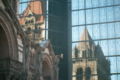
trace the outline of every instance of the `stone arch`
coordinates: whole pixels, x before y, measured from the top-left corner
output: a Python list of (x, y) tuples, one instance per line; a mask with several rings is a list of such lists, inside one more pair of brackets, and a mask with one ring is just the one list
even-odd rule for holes
[(51, 74), (51, 68), (50, 70), (49, 64), (46, 64), (48, 63), (44, 61), (43, 64), (43, 79), (46, 80), (52, 80), (52, 78), (50, 72)]
[(85, 76), (86, 80), (90, 80), (91, 76), (91, 68), (90, 67), (86, 67), (85, 72)]
[(15, 59), (16, 57), (15, 53), (17, 53), (17, 39), (16, 41), (17, 37), (16, 39), (15, 29), (12, 21), (6, 12), (1, 9), (0, 10), (0, 29), (2, 32), (2, 34), (0, 34), (1, 38), (4, 38), (0, 40), (0, 43), (3, 45), (0, 45), (1, 55), (0, 53), (1, 57), (2, 58), (10, 58), (10, 57)]
[(42, 65), (43, 65), (42, 68), (43, 72), (42, 70), (43, 74), (43, 80), (53, 80), (54, 75), (53, 77), (53, 70), (54, 72), (52, 62), (50, 59), (49, 55), (45, 55), (44, 58)]
[(83, 80), (83, 70), (80, 66), (80, 68), (77, 68), (76, 73), (76, 77), (77, 75), (76, 80)]
[(9, 46), (7, 37), (5, 32), (1, 25), (0, 26), (0, 59), (3, 59), (9, 56), (8, 52), (9, 54)]
[[(17, 59), (16, 55), (17, 57), (16, 52), (17, 54), (17, 38), (16, 34), (17, 36), (16, 32), (17, 34), (17, 29), (15, 27), (13, 22), (12, 21), (12, 20), (6, 11), (0, 8), (0, 55), (1, 69), (3, 69), (3, 70), (4, 71), (1, 71), (0, 75), (0, 79), (4, 80), (9, 77), (5, 77), (8, 76), (10, 77), (10, 75), (7, 75), (5, 71), (7, 71), (5, 69), (6, 69), (9, 67), (7, 66), (11, 64), (7, 64), (10, 62), (10, 59), (18, 60)], [(6, 68), (4, 69), (3, 68)]]

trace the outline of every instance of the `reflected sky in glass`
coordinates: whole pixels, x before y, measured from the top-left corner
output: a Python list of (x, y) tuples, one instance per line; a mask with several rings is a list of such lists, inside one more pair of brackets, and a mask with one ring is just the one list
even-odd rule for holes
[[(78, 42), (81, 42), (80, 39), (82, 33), (85, 27), (87, 28), (90, 35), (94, 41), (95, 44), (97, 45), (99, 43), (102, 49), (105, 56), (107, 56), (120, 55), (120, 14), (119, 16), (120, 10), (120, 0), (85, 0), (72, 0), (72, 43), (73, 41), (72, 46), (73, 52), (74, 54), (74, 48), (77, 44), (78, 46)], [(107, 57), (107, 59), (109, 59), (111, 64), (110, 69), (111, 67), (111, 73), (115, 73), (119, 72), (120, 74), (120, 57)], [(111, 80), (120, 80), (120, 76), (118, 75), (111, 75)], [(112, 5), (118, 5), (113, 7)]]
[(19, 0), (20, 5), (19, 3), (18, 8), (18, 12), (19, 14), (23, 13), (23, 12), (26, 8), (28, 4), (28, 2), (26, 2), (31, 0)]

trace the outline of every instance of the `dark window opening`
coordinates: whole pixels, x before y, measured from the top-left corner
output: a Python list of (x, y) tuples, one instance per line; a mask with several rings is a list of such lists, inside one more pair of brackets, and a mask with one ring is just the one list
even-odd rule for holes
[(78, 80), (83, 80), (83, 69), (82, 68), (78, 68), (76, 73), (77, 79)]

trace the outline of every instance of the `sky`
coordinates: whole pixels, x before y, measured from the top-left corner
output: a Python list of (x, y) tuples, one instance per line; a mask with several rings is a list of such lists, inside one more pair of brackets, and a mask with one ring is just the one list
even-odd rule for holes
[(26, 2), (31, 0), (20, 0), (20, 3), (23, 2), (21, 3), (23, 4), (19, 4), (19, 11), (18, 9), (20, 15), (26, 8), (28, 3)]

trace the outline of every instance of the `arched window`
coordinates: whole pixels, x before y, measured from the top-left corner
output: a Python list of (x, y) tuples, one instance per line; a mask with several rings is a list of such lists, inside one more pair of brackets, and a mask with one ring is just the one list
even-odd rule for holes
[(84, 58), (86, 58), (87, 54), (86, 56), (86, 51), (83, 51), (82, 56)]
[(92, 53), (93, 54), (91, 49), (89, 49), (88, 52), (88, 58), (91, 58), (92, 57)]
[(86, 80), (90, 80), (91, 75), (91, 71), (90, 67), (86, 67), (85, 72), (85, 76)]
[(52, 80), (51, 72), (50, 63), (49, 65), (47, 61), (43, 61), (42, 66), (42, 70), (43, 80)]
[(9, 53), (9, 45), (6, 33), (0, 24), (0, 59), (2, 59), (8, 57)]
[(76, 74), (76, 80), (83, 80), (83, 69), (82, 68), (78, 68)]
[(79, 50), (78, 51), (77, 47), (75, 47), (75, 58), (78, 58)]

